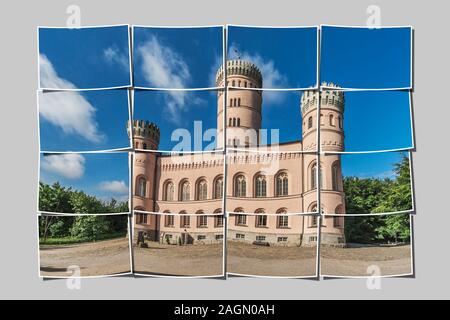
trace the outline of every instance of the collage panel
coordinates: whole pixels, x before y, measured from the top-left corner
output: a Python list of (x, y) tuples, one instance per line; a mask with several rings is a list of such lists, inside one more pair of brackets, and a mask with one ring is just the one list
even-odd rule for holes
[(130, 175), (129, 154), (125, 152), (113, 152), (109, 153), (88, 153), (40, 154), (38, 201), (38, 211), (44, 213), (67, 214), (97, 214), (120, 213), (129, 213), (130, 186), (129, 188)]
[(224, 51), (223, 26), (185, 27), (159, 27), (133, 26), (133, 44), (134, 84), (136, 88), (167, 89), (194, 89), (215, 88), (219, 87), (215, 80), (216, 72), (223, 63), (224, 57)]
[(134, 156), (132, 192), (133, 196), (133, 209), (141, 213), (173, 213), (196, 214), (219, 214), (223, 213), (224, 193), (224, 153), (184, 154), (178, 155), (153, 152), (135, 152)]
[(226, 203), (227, 211), (252, 214), (257, 213), (278, 213), (303, 214), (318, 213), (318, 196), (316, 178), (318, 174), (317, 165), (317, 156), (313, 154), (293, 153), (272, 153), (230, 152), (227, 156), (227, 186)]
[[(305, 89), (318, 87), (318, 27), (257, 27), (228, 25), (227, 30), (227, 66), (233, 68), (232, 74), (245, 76), (250, 73), (260, 74), (262, 77), (255, 82), (248, 82), (248, 88), (280, 89)], [(234, 87), (239, 86), (231, 80), (227, 86)]]
[(153, 151), (158, 150), (164, 152), (189, 153), (196, 152), (212, 152), (223, 149), (223, 132), (219, 134), (218, 129), (223, 127), (223, 113), (221, 111), (225, 94), (223, 90), (186, 91), (182, 90), (170, 91), (136, 90), (134, 94), (133, 127), (134, 149), (140, 151), (148, 150)]
[(117, 90), (62, 91), (52, 91), (38, 92), (39, 132), (41, 152), (82, 152), (131, 149), (131, 138), (127, 131), (127, 124), (130, 119), (129, 95), (127, 89)]
[(224, 277), (224, 218), (220, 210), (213, 216), (200, 211), (196, 214), (188, 214), (184, 212), (172, 214), (167, 213), (159, 214), (144, 213), (135, 211), (134, 216), (133, 245), (135, 274), (142, 276), (177, 277)]
[[(321, 63), (320, 67), (321, 73), (320, 78), (327, 83), (334, 83), (345, 89), (368, 89), (372, 90), (393, 89), (411, 89), (413, 73), (412, 67), (413, 39), (413, 27), (380, 27), (376, 28), (366, 27), (321, 26)], [(329, 87), (326, 83), (323, 87)]]
[(63, 216), (42, 214), (38, 216), (40, 277), (47, 278), (101, 277), (131, 274), (131, 260), (129, 222), (129, 215), (79, 215)]
[(328, 152), (373, 152), (403, 150), (409, 150), (415, 147), (414, 140), (411, 95), (410, 91), (341, 91), (337, 86), (333, 85), (336, 90), (325, 90), (321, 93), (320, 114), (320, 127), (321, 151)]
[(230, 213), (227, 234), (227, 272), (231, 275), (263, 277), (310, 278), (317, 276), (317, 262), (318, 222), (320, 217), (316, 215), (289, 215), (282, 211), (275, 214), (256, 213), (258, 214)]
[(345, 214), (350, 215), (373, 214), (383, 214), (401, 212), (410, 212), (414, 211), (413, 183), (411, 175), (411, 156), (409, 152), (388, 152), (386, 153), (352, 154), (327, 154), (321, 157), (321, 169), (320, 176), (322, 213), (327, 214)]
[[(324, 217), (324, 226), (322, 226), (320, 255), (321, 267), (321, 275), (325, 277), (383, 277), (410, 276), (414, 274), (414, 270), (412, 226), (412, 216), (407, 213), (389, 215), (373, 216), (344, 216)], [(332, 243), (327, 234), (322, 231), (333, 224), (333, 229), (344, 235), (342, 243)]]
[[(317, 152), (318, 93), (314, 91), (302, 91), (252, 90), (244, 89), (228, 89), (227, 96), (226, 143), (229, 150), (275, 153), (284, 152), (305, 152), (312, 153)], [(235, 76), (229, 74), (229, 80), (242, 86), (241, 80), (237, 80)], [(223, 127), (219, 125), (219, 135), (223, 132)]]
[(38, 27), (39, 59), (39, 88), (43, 90), (73, 90), (119, 88), (131, 87), (131, 58), (128, 25), (119, 25), (115, 26), (107, 26), (72, 28)]

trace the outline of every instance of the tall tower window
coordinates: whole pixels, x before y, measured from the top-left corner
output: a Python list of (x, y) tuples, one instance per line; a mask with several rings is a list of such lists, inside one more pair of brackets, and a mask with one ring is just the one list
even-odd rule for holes
[(229, 104), (231, 108), (233, 105), (233, 100), (234, 99), (230, 98), (230, 104)]
[(334, 117), (331, 113), (329, 116), (329, 122), (330, 126), (334, 126)]
[(314, 164), (311, 168), (310, 178), (311, 180), (311, 189), (316, 189), (318, 186), (318, 180), (321, 187), (321, 181), (322, 183), (321, 171), (318, 167), (317, 164)]
[(198, 200), (206, 200), (207, 198), (207, 184), (206, 180), (202, 179), (204, 180), (199, 181), (198, 186)]
[(288, 194), (288, 176), (286, 172), (281, 172), (283, 173), (278, 174), (276, 178), (276, 196), (287, 196)]
[(190, 185), (188, 181), (183, 181), (181, 185), (181, 201), (189, 201), (190, 199)]
[(241, 98), (238, 98), (238, 106), (242, 105), (241, 104)]
[(237, 105), (237, 99), (235, 98), (233, 100), (234, 104), (233, 104), (235, 108)]
[(240, 127), (240, 118), (237, 118), (237, 126)]
[(229, 121), (229, 125), (231, 128), (232, 124), (232, 118), (230, 118)]
[(334, 163), (332, 166), (332, 190), (337, 191), (339, 190), (339, 183), (338, 185), (339, 177), (339, 170), (338, 163)]
[(240, 175), (236, 177), (234, 183), (234, 193), (235, 197), (246, 197), (246, 181), (244, 176), (242, 175)]
[(266, 197), (266, 180), (265, 176), (261, 175), (258, 175), (255, 180), (255, 196), (258, 197)]
[(236, 118), (233, 118), (233, 127), (236, 127)]
[(342, 118), (340, 117), (338, 117), (339, 128), (342, 129), (343, 125), (342, 127)]
[(147, 144), (145, 143), (143, 143), (143, 148), (144, 150), (147, 149)]
[(219, 199), (223, 197), (223, 179), (224, 178), (220, 177), (216, 179), (214, 187), (214, 197), (215, 199)]
[(166, 201), (173, 201), (174, 199), (174, 184), (171, 182), (167, 182), (169, 183), (166, 183), (165, 187), (163, 200)]
[(139, 177), (138, 179), (137, 196), (144, 197), (146, 197), (146, 187), (147, 183), (145, 178), (143, 177)]
[(311, 115), (308, 119), (308, 129), (311, 129), (313, 126), (313, 119)]

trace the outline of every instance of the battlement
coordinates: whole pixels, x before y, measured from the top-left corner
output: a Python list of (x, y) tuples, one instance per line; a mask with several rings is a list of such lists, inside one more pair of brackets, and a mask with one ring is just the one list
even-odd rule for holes
[[(143, 120), (133, 120), (133, 136), (135, 137), (154, 140), (153, 141), (157, 144), (159, 144), (160, 138), (160, 131), (159, 127), (155, 124), (151, 122)], [(127, 129), (129, 135), (130, 133), (130, 123), (128, 120), (127, 125)]]
[[(262, 85), (262, 76), (261, 72), (258, 67), (254, 64), (248, 61), (242, 60), (227, 60), (227, 76), (238, 75), (248, 77), (252, 79), (256, 82), (256, 86), (261, 89)], [(218, 70), (216, 76), (216, 86), (220, 86), (220, 84), (223, 80), (224, 76), (224, 69), (222, 65)]]
[[(344, 92), (340, 90), (339, 86), (333, 83), (322, 82), (322, 86), (326, 87), (331, 89), (324, 90), (320, 93), (321, 99), (321, 107), (334, 107), (338, 109), (342, 112), (344, 112), (345, 100)], [(304, 114), (313, 108), (317, 108), (317, 91), (308, 90), (303, 93), (301, 100), (301, 108), (302, 114)], [(338, 90), (332, 90), (332, 88), (336, 88)]]

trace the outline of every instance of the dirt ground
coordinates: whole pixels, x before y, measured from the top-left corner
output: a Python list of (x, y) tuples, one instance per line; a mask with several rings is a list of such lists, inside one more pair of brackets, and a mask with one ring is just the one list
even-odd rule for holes
[(299, 277), (316, 276), (317, 247), (288, 247), (274, 246), (272, 247), (258, 246), (239, 242), (231, 241), (228, 244), (228, 257), (227, 266), (228, 272), (241, 274), (265, 276), (282, 276)]
[(147, 242), (149, 248), (144, 248), (134, 247), (134, 253), (135, 269), (136, 273), (155, 275), (165, 275), (169, 276), (173, 275), (182, 276), (214, 276), (223, 275), (223, 244), (191, 245), (184, 246), (161, 244), (153, 242)]
[(40, 245), (40, 268), (42, 276), (70, 276), (73, 272), (67, 272), (67, 267), (76, 265), (80, 267), (81, 276), (93, 276), (112, 275), (122, 273), (130, 272), (130, 258), (129, 243), (127, 238), (121, 238), (119, 239), (109, 240), (92, 243), (87, 243), (72, 245)]
[(374, 265), (379, 267), (382, 276), (412, 274), (411, 265), (411, 245), (396, 247), (374, 247), (352, 248), (341, 248), (321, 247), (321, 273), (325, 275), (336, 276), (367, 276), (372, 275), (367, 273), (367, 268)]

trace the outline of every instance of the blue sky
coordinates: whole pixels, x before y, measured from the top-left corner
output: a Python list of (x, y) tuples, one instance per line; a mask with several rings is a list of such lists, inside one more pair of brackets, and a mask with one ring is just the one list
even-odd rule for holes
[(128, 93), (126, 89), (108, 90), (74, 92), (47, 92), (39, 94), (40, 114), (40, 138), (42, 151), (92, 151), (122, 148), (130, 148), (130, 143), (126, 129), (126, 125), (129, 118)]
[(385, 179), (386, 178), (395, 178), (394, 168), (394, 164), (400, 162), (403, 155), (408, 155), (408, 152), (385, 152), (381, 153), (361, 154), (345, 154), (341, 156), (342, 172), (344, 177), (375, 178)]
[(323, 26), (322, 31), (321, 58), (321, 81), (332, 82), (344, 88), (363, 88), (367, 89), (386, 88), (401, 88), (410, 87), (411, 63), (411, 28), (391, 28), (377, 29), (359, 28), (329, 27)]
[(110, 200), (111, 197), (122, 201), (127, 200), (128, 196), (129, 176), (128, 153), (97, 153), (95, 154), (59, 154), (45, 155), (41, 154), (40, 162), (40, 181), (44, 183), (51, 184), (58, 182), (64, 186), (83, 191), (88, 194), (95, 196), (103, 200)]
[(134, 27), (134, 83), (136, 87), (173, 88), (198, 88), (215, 87), (214, 80), (215, 75), (223, 60), (223, 27), (182, 28), (168, 28)]
[(264, 28), (238, 27), (228, 26), (228, 59), (234, 59), (240, 56), (240, 59), (249, 60), (257, 64), (263, 75), (263, 88), (308, 88), (316, 85), (317, 79), (317, 27), (305, 28)]
[(349, 152), (362, 151), (375, 151), (406, 148), (412, 148), (411, 118), (410, 115), (410, 93), (407, 91), (354, 91), (350, 92), (345, 92), (344, 130), (345, 136), (345, 151)]
[(130, 86), (128, 26), (117, 26), (113, 27), (101, 27), (76, 29), (58, 28), (39, 28), (39, 42), (41, 87), (46, 88), (86, 89), (125, 86)]

